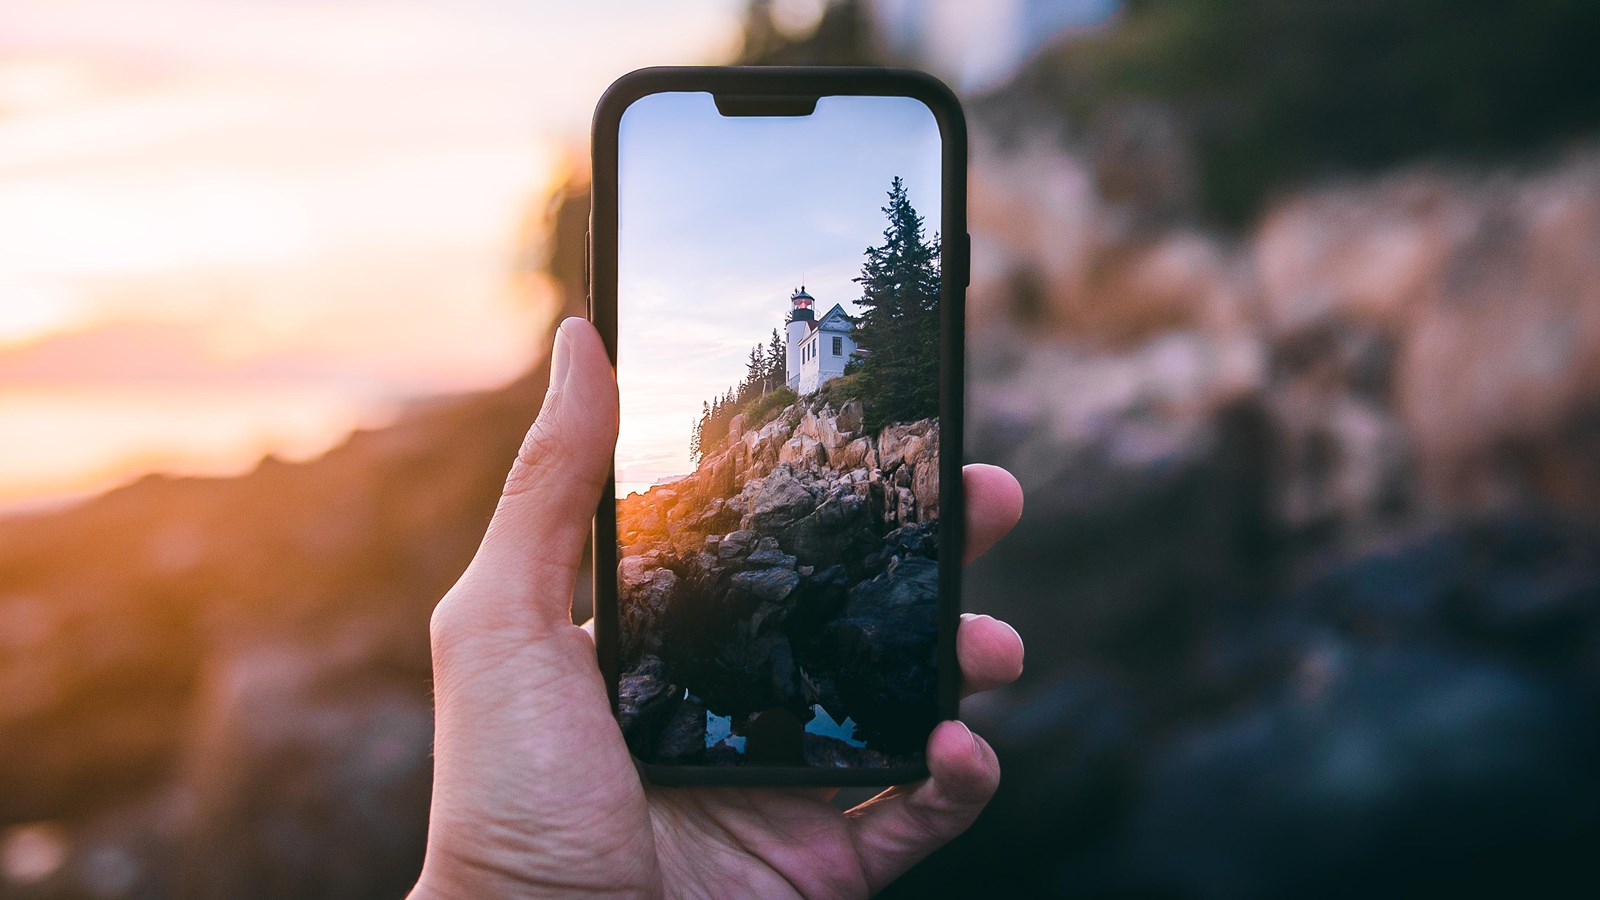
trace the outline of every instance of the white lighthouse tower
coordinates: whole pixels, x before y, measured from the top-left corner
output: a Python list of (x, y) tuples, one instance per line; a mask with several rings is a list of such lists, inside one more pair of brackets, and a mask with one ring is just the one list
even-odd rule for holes
[(814, 298), (802, 286), (791, 293), (791, 309), (786, 326), (786, 384), (789, 389), (799, 392), (803, 364), (802, 345), (815, 326)]

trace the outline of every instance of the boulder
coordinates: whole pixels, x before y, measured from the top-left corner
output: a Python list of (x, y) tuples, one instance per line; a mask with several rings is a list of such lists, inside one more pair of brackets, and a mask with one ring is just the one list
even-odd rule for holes
[(826, 455), (822, 444), (813, 438), (803, 435), (797, 435), (784, 443), (779, 450), (778, 459), (780, 463), (806, 469), (819, 469), (826, 464)]
[(896, 492), (896, 510), (895, 517), (897, 521), (903, 524), (909, 524), (917, 521), (917, 514), (915, 497), (910, 487), (897, 487)]
[(737, 526), (740, 515), (722, 499), (718, 498), (709, 501), (697, 508), (690, 510), (691, 504), (681, 503), (672, 510), (676, 513), (683, 510), (678, 521), (685, 527), (700, 534), (722, 533)]
[(836, 418), (836, 423), (839, 430), (848, 433), (859, 432), (863, 428), (864, 412), (861, 402), (855, 398), (845, 402), (840, 408)]
[(763, 531), (772, 531), (787, 527), (810, 513), (816, 506), (816, 499), (788, 468), (780, 466), (764, 480), (759, 490), (751, 500), (749, 511), (745, 518), (748, 526)]
[(780, 445), (791, 436), (794, 427), (781, 416), (769, 422), (760, 429), (758, 435), (758, 440), (771, 445)]
[(659, 707), (662, 699), (674, 700), (678, 690), (668, 682), (663, 661), (655, 655), (645, 655), (633, 671), (622, 674), (618, 680), (618, 712), (620, 724), (625, 733), (630, 733), (638, 721), (653, 707)]
[(830, 457), (835, 452), (841, 449), (855, 436), (852, 430), (842, 428), (838, 423), (836, 415), (825, 406), (823, 412), (817, 416), (814, 428), (814, 437), (824, 448)]
[(819, 425), (822, 419), (817, 412), (806, 410), (801, 415), (791, 435), (795, 437), (808, 437), (817, 441), (820, 437)]
[(741, 440), (746, 430), (748, 419), (746, 413), (739, 413), (729, 421), (727, 435), (727, 440), (730, 445)]
[(916, 466), (912, 478), (911, 488), (917, 507), (919, 519), (923, 521), (932, 521), (938, 517), (940, 480), (937, 462), (929, 460)]
[(733, 589), (766, 602), (779, 603), (789, 596), (798, 584), (801, 577), (793, 569), (777, 566), (767, 568), (740, 572), (734, 575), (731, 582)]
[(643, 650), (653, 649), (660, 643), (660, 624), (671, 604), (672, 597), (678, 585), (678, 576), (669, 569), (659, 567), (656, 558), (642, 555), (624, 556), (619, 564), (620, 626), (622, 638), (622, 649), (625, 655), (632, 656)]
[[(910, 753), (922, 748), (920, 739), (937, 719), (935, 680), (936, 634), (938, 607), (938, 563), (923, 557), (904, 558), (888, 572), (852, 587), (842, 615), (824, 628), (820, 639), (819, 668), (832, 671), (844, 708), (857, 721), (859, 737), (875, 748), (892, 753)], [(815, 667), (807, 660), (808, 671)]]
[(814, 566), (829, 566), (851, 556), (858, 556), (861, 549), (875, 542), (869, 527), (868, 499), (847, 488), (840, 487), (832, 490), (824, 501), (811, 513), (786, 530), (783, 537), (799, 563)]
[(829, 464), (835, 469), (846, 470), (875, 467), (877, 463), (877, 455), (869, 438), (861, 437), (850, 441), (835, 449), (831, 448), (827, 451)]
[(692, 698), (680, 701), (663, 728), (654, 754), (644, 756), (644, 760), (665, 764), (694, 764), (704, 756), (706, 731), (706, 707)]
[(725, 451), (711, 458), (708, 463), (702, 463), (702, 490), (711, 497), (725, 497), (734, 493), (738, 488), (737, 478), (740, 470), (729, 452)]
[(796, 557), (784, 553), (781, 549), (775, 547), (770, 549), (758, 549), (750, 554), (744, 561), (744, 566), (749, 569), (778, 567), (793, 569), (796, 564)]
[(757, 536), (755, 532), (747, 529), (741, 529), (727, 534), (719, 541), (716, 552), (718, 558), (724, 560), (731, 559), (748, 553), (756, 542)]
[[(887, 425), (881, 430), (877, 438), (877, 451), (879, 467), (887, 473), (899, 466), (907, 455), (907, 442), (914, 438), (919, 438), (926, 430), (926, 422)], [(920, 451), (922, 442), (918, 440), (912, 448)]]

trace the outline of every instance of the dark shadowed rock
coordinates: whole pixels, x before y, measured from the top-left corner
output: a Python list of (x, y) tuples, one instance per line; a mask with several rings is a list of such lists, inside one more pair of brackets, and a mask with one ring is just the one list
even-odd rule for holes
[(663, 727), (653, 760), (665, 764), (697, 764), (705, 754), (706, 722), (706, 707), (692, 697), (678, 703)]
[(809, 565), (825, 565), (854, 557), (875, 543), (872, 534), (867, 498), (847, 488), (835, 488), (813, 512), (793, 524), (783, 535), (799, 562)]
[(826, 626), (817, 641), (819, 662), (834, 671), (843, 706), (858, 723), (862, 739), (891, 753), (909, 753), (920, 749), (921, 737), (933, 725), (937, 608), (937, 562), (915, 556), (898, 562), (889, 572), (852, 587), (842, 617)]
[(800, 576), (790, 568), (774, 567), (770, 568), (739, 572), (732, 577), (733, 589), (765, 601), (776, 603), (786, 598), (799, 582)]
[(803, 751), (806, 764), (825, 768), (885, 768), (908, 764), (912, 758), (908, 755), (894, 756), (865, 747), (857, 747), (838, 739), (808, 732), (803, 735)]
[(718, 558), (724, 560), (732, 559), (749, 552), (755, 543), (757, 536), (755, 532), (747, 529), (732, 532), (723, 536), (717, 547), (716, 552)]
[(770, 473), (752, 500), (746, 520), (751, 528), (765, 532), (769, 532), (786, 527), (812, 511), (817, 501), (787, 466), (779, 466)]

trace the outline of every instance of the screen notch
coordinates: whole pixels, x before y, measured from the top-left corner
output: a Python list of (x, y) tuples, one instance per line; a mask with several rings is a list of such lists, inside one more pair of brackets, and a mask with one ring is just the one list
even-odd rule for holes
[(713, 98), (719, 113), (725, 117), (804, 117), (812, 115), (819, 99), (817, 95), (781, 95), (759, 94), (713, 93)]

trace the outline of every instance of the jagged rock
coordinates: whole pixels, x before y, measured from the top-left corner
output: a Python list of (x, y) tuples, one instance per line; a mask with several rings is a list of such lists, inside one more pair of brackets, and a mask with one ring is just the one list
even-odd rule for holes
[(848, 490), (835, 489), (814, 512), (797, 522), (785, 532), (785, 541), (793, 551), (796, 559), (807, 565), (827, 565), (843, 558), (872, 540), (869, 529), (868, 502), (865, 497)]
[(796, 564), (796, 557), (784, 553), (779, 549), (773, 548), (771, 549), (759, 549), (751, 553), (744, 561), (745, 566), (752, 569), (758, 568), (783, 567), (793, 569)]
[(660, 625), (670, 606), (673, 594), (678, 584), (678, 576), (669, 569), (659, 567), (657, 559), (650, 556), (637, 555), (624, 557), (619, 563), (620, 623), (624, 651), (630, 655), (657, 648), (661, 642)]
[(811, 437), (799, 435), (784, 443), (779, 452), (779, 462), (806, 469), (820, 468), (827, 463), (823, 445)]
[(824, 406), (822, 410), (815, 412), (805, 412), (794, 431), (794, 435), (808, 437), (818, 442), (830, 457), (836, 451), (840, 449), (853, 437), (855, 429), (843, 428), (830, 408)]
[(757, 493), (752, 499), (749, 511), (745, 518), (750, 527), (766, 531), (780, 529), (789, 525), (808, 514), (816, 507), (816, 500), (787, 467), (780, 466), (767, 476)]
[(916, 466), (912, 480), (911, 488), (916, 504), (919, 517), (924, 520), (936, 518), (938, 514), (940, 482), (937, 461), (930, 460), (921, 463)]
[(693, 764), (698, 762), (705, 752), (706, 720), (706, 706), (691, 698), (679, 702), (662, 729), (653, 757), (655, 761), (666, 764)]
[(929, 558), (913, 557), (900, 560), (893, 570), (852, 587), (842, 617), (827, 625), (820, 638), (822, 657), (834, 673), (844, 707), (857, 722), (863, 739), (893, 753), (915, 752), (918, 741), (908, 742), (907, 735), (925, 734), (936, 718), (934, 685), (938, 602), (938, 564)]
[(619, 578), (624, 596), (628, 602), (658, 610), (665, 608), (677, 583), (677, 576), (669, 569), (659, 567), (654, 558), (647, 556), (631, 556), (623, 559), (619, 565)]
[(836, 417), (837, 426), (841, 432), (858, 432), (863, 428), (864, 411), (861, 402), (855, 399), (847, 400), (841, 407)]
[[(736, 527), (740, 514), (729, 508), (724, 500), (715, 497), (704, 505), (699, 511), (685, 516), (680, 520), (686, 528), (704, 534), (722, 532)], [(674, 511), (687, 505), (680, 504)]]
[(831, 448), (828, 452), (828, 462), (835, 468), (841, 470), (849, 470), (874, 467), (877, 463), (877, 455), (869, 438), (861, 437), (850, 441), (835, 450)]
[(721, 539), (717, 548), (717, 555), (719, 559), (727, 560), (748, 553), (753, 546), (757, 539), (756, 532), (746, 529), (741, 529), (727, 534)]
[(725, 453), (712, 458), (709, 468), (702, 468), (703, 476), (703, 491), (712, 496), (725, 496), (734, 492), (738, 487), (737, 478), (740, 471), (729, 454)]
[(734, 589), (765, 601), (778, 602), (787, 597), (799, 583), (800, 575), (791, 569), (780, 567), (774, 567), (757, 570), (740, 572), (734, 575), (731, 582)]
[(937, 556), (937, 537), (931, 524), (904, 525), (883, 537), (883, 545), (890, 555), (902, 557), (916, 556), (933, 558)]
[(618, 701), (619, 719), (624, 730), (629, 730), (645, 709), (663, 697), (672, 697), (675, 688), (667, 682), (664, 663), (659, 657), (647, 654), (643, 656), (637, 668), (620, 676), (618, 680)]
[(877, 451), (880, 468), (887, 473), (893, 470), (909, 457), (914, 458), (920, 457), (925, 451), (925, 437), (933, 426), (932, 420), (923, 420), (911, 423), (886, 425), (880, 432), (877, 439)]
[(739, 413), (732, 417), (728, 424), (727, 435), (726, 439), (730, 445), (735, 442), (740, 441), (745, 431), (747, 424), (747, 415), (744, 413)]

